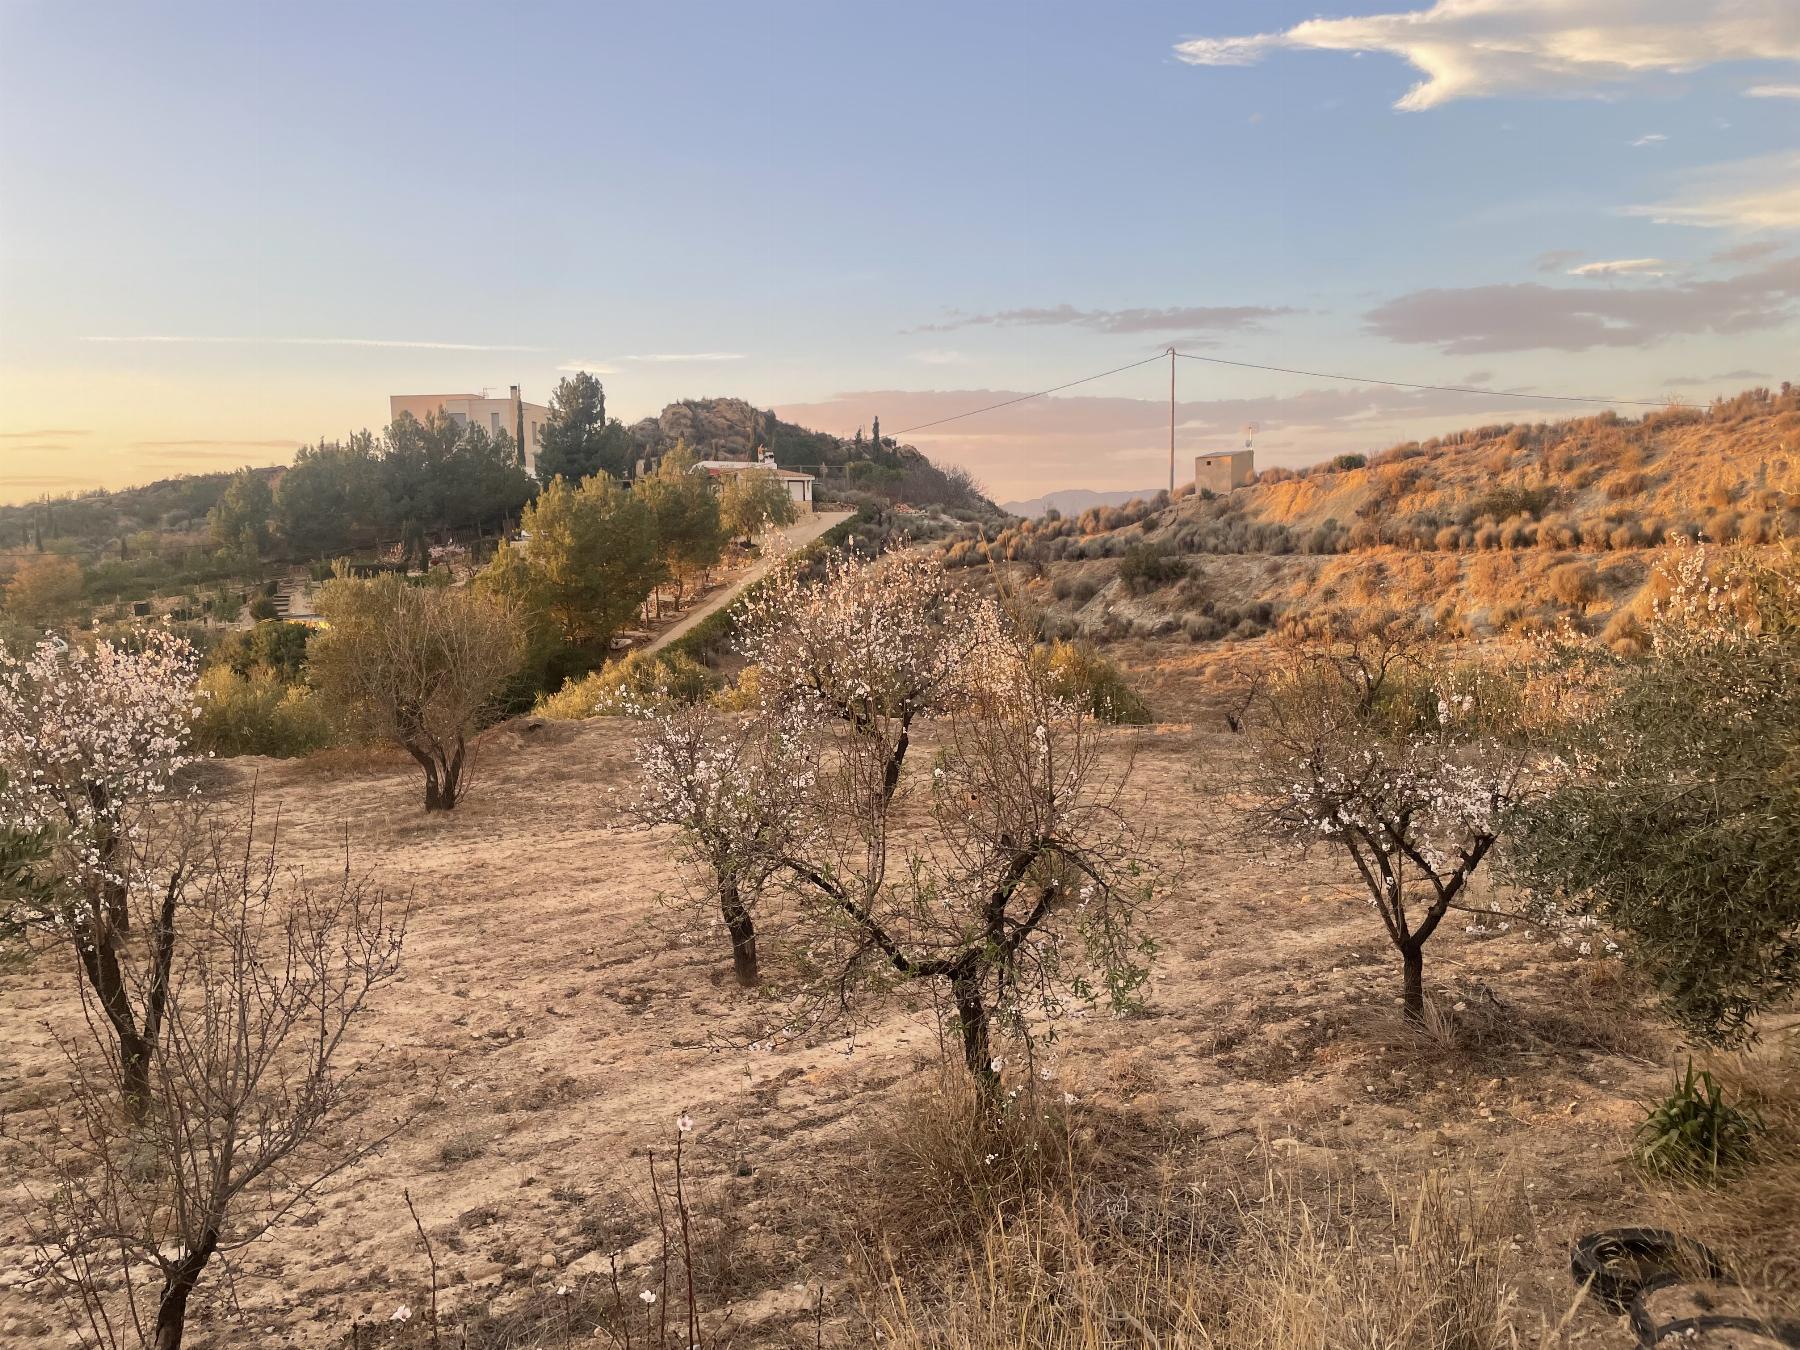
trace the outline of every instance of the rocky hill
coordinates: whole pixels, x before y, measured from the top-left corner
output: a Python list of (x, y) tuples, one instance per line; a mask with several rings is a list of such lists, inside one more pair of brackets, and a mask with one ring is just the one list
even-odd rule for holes
[(936, 465), (917, 449), (890, 438), (842, 438), (789, 423), (738, 398), (706, 398), (671, 403), (656, 417), (643, 419), (627, 428), (635, 459), (654, 461), (682, 442), (703, 458), (748, 460), (760, 447), (770, 450), (780, 466), (815, 474), (822, 495), (863, 492), (914, 505), (934, 505), (967, 510), (984, 517), (999, 517), (999, 512), (962, 469)]
[(1800, 388), (1749, 391), (1706, 408), (1674, 407), (1634, 420), (1609, 414), (1553, 423), (1489, 426), (1296, 471), (1265, 469), (1253, 484), (1224, 495), (1185, 489), (1066, 517), (1054, 513), (1009, 527), (988, 541), (960, 541), (945, 552), (951, 566), (997, 561), (1023, 570), (1027, 592), (1066, 630), (1105, 638), (1183, 633), (1196, 642), (1255, 637), (1287, 617), (1325, 609), (1397, 604), (1472, 635), (1527, 631), (1567, 616), (1624, 644), (1639, 640), (1648, 580), (1663, 544), (1679, 539), (1758, 545), (1800, 539)]

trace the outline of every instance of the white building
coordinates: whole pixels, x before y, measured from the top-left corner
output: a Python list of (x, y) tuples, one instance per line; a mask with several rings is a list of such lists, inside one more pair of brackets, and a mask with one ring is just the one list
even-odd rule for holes
[(779, 468), (765, 450), (762, 458), (755, 460), (709, 460), (697, 462), (691, 472), (704, 473), (714, 480), (722, 479), (726, 475), (750, 471), (770, 472), (784, 484), (790, 497), (802, 511), (812, 511), (814, 476), (800, 471)]
[(489, 397), (484, 394), (431, 394), (390, 396), (390, 421), (396, 420), (404, 411), (423, 423), (430, 415), (440, 412), (462, 427), (473, 423), (486, 429), (491, 435), (504, 431), (516, 441), (522, 438), (527, 470), (535, 475), (538, 450), (542, 443), (542, 431), (550, 415), (547, 407), (522, 401), (519, 386), (511, 386), (506, 397)]

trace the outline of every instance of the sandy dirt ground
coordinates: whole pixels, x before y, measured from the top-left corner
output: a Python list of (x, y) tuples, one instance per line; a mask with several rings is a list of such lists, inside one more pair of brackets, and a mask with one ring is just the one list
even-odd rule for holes
[[(644, 1149), (668, 1147), (678, 1114), (691, 1112), (694, 1183), (732, 1215), (735, 1345), (813, 1345), (813, 1302), (822, 1286), (835, 1337), (847, 1345), (843, 1262), (809, 1216), (808, 1199), (835, 1167), (854, 1165), (861, 1134), (930, 1076), (939, 1038), (928, 1007), (890, 998), (857, 1040), (750, 1053), (719, 1044), (750, 1020), (720, 948), (669, 938), (657, 897), (674, 887), (667, 834), (618, 828), (614, 793), (631, 784), (630, 725), (605, 720), (502, 727), (483, 750), (473, 795), (450, 816), (425, 817), (415, 770), (398, 756), (309, 762), (235, 761), (216, 770), (224, 792), (256, 791), (263, 820), (278, 812), (288, 863), (329, 871), (349, 839), (355, 863), (414, 897), (403, 977), (380, 992), (353, 1047), (372, 1088), (353, 1126), (369, 1133), (414, 1116), (382, 1152), (340, 1179), (319, 1204), (208, 1276), (195, 1308), (193, 1345), (323, 1347), (351, 1343), (352, 1324), (425, 1304), (427, 1269), (401, 1197), (409, 1189), (444, 1266), (444, 1311), (523, 1307), (605, 1279), (608, 1251), (639, 1242), (619, 1198), (641, 1188)], [(1156, 920), (1163, 947), (1144, 1017), (1080, 1022), (1062, 1039), (1054, 1073), (1085, 1105), (1177, 1126), (1231, 1167), (1270, 1153), (1413, 1177), (1433, 1167), (1512, 1172), (1533, 1222), (1518, 1238), (1544, 1279), (1522, 1317), (1556, 1316), (1567, 1301), (1566, 1246), (1576, 1233), (1641, 1217), (1637, 1185), (1620, 1161), (1645, 1096), (1665, 1077), (1672, 1047), (1665, 1035), (1619, 1014), (1603, 964), (1516, 932), (1483, 939), (1449, 923), (1432, 945), (1426, 973), (1446, 1003), (1494, 1008), (1517, 1032), (1512, 1049), (1437, 1063), (1392, 1044), (1399, 968), (1376, 919), (1334, 858), (1269, 858), (1240, 838), (1221, 767), (1237, 752), (1197, 661), (1143, 653), (1138, 667), (1165, 724), (1107, 734), (1136, 752), (1136, 781), (1161, 832), (1169, 885)], [(0, 977), (0, 1107), (15, 1138), (62, 1098), (65, 1071), (52, 1037), (80, 1027), (71, 971), (56, 951)], [(24, 1153), (9, 1147), (0, 1206), (0, 1346), (37, 1349), (72, 1343), (34, 1270), (23, 1222), (34, 1177)], [(1575, 1324), (1584, 1345), (1630, 1345), (1620, 1325), (1583, 1313)]]

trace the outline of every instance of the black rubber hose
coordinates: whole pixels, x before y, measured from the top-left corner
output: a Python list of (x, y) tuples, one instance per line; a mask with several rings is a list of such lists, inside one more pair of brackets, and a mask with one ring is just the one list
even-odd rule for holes
[(1725, 1274), (1718, 1256), (1701, 1243), (1660, 1228), (1620, 1228), (1589, 1234), (1577, 1240), (1571, 1251), (1571, 1273), (1576, 1281), (1612, 1313), (1626, 1313), (1642, 1288), (1658, 1276), (1675, 1273), (1718, 1279)]

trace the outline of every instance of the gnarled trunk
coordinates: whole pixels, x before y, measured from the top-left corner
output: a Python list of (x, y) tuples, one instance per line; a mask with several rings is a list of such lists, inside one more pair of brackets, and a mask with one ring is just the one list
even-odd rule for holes
[(993, 1060), (989, 1017), (982, 992), (979, 970), (965, 967), (952, 974), (951, 982), (966, 1067), (974, 1079), (981, 1099), (990, 1105), (997, 1100), (1001, 1078)]
[(759, 977), (754, 921), (735, 880), (721, 884), (720, 893), (721, 914), (731, 938), (734, 973), (739, 983), (747, 987), (757, 984)]
[(217, 1245), (218, 1235), (216, 1231), (209, 1231), (198, 1246), (167, 1277), (158, 1307), (154, 1331), (153, 1350), (181, 1350), (188, 1300), (206, 1264)]

